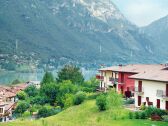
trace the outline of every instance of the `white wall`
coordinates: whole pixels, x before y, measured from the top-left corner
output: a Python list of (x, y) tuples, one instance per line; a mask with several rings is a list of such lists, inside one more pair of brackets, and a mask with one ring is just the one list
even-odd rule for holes
[[(165, 102), (166, 100), (160, 97), (158, 97), (156, 96), (157, 92), (157, 90), (163, 90), (165, 93), (166, 89), (166, 83), (161, 82), (151, 81), (142, 80), (142, 87), (144, 91), (144, 94), (139, 96), (142, 96), (142, 100), (140, 101), (145, 102), (146, 102), (146, 97), (149, 97), (149, 101), (152, 102), (153, 102), (153, 106), (156, 107), (157, 105), (157, 99), (160, 99), (160, 107), (161, 109), (165, 109)], [(138, 107), (138, 96), (136, 92), (135, 95), (135, 106)], [(138, 87), (138, 80), (136, 80), (135, 83), (135, 87)]]

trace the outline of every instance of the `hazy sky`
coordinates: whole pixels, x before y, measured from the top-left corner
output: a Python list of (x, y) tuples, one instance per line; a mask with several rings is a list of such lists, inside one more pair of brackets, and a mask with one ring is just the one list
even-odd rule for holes
[(112, 0), (117, 6), (126, 17), (132, 22), (139, 26), (144, 26), (149, 24), (153, 21), (165, 16), (168, 15), (168, 0)]

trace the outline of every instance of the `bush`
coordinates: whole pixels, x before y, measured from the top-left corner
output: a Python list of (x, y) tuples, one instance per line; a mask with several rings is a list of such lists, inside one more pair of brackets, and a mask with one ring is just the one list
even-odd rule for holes
[(27, 96), (25, 92), (24, 91), (20, 91), (17, 95), (17, 98), (20, 100), (25, 100)]
[(39, 118), (43, 117), (43, 118), (54, 115), (60, 112), (61, 112), (60, 106), (59, 108), (48, 108), (45, 106), (43, 107), (39, 110), (38, 115)]
[(109, 108), (114, 107), (121, 107), (123, 103), (122, 96), (117, 93), (113, 90), (112, 90), (110, 91), (109, 91), (107, 95), (107, 99), (108, 107), (111, 107)]
[(107, 100), (105, 95), (103, 94), (99, 96), (96, 98), (96, 105), (97, 105), (99, 110), (102, 111), (106, 110), (107, 108)]
[(17, 79), (13, 81), (12, 84), (13, 85), (21, 83), (21, 81)]
[(86, 94), (84, 92), (80, 91), (81, 92), (77, 92), (76, 96), (75, 94), (74, 104), (77, 105), (81, 104), (85, 99), (86, 98)]
[(97, 93), (87, 93), (87, 99), (90, 100), (98, 98), (96, 97), (100, 95)]
[(164, 110), (159, 109), (154, 107), (148, 107), (145, 111), (145, 112), (148, 118), (149, 117), (152, 115), (157, 115), (161, 117), (162, 116), (167, 114), (168, 113)]
[(65, 109), (66, 108), (67, 108), (73, 105), (74, 103), (74, 95), (72, 94), (66, 94), (61, 98), (63, 99), (61, 99)]
[(145, 112), (141, 112), (140, 115), (140, 119), (146, 119), (147, 117)]
[(131, 112), (129, 112), (129, 119), (133, 119), (133, 113)]
[(164, 122), (168, 122), (168, 115), (163, 115), (165, 116), (162, 116)]
[(21, 114), (21, 115), (28, 109), (30, 105), (29, 104), (25, 102), (22, 102), (18, 104), (14, 112), (16, 114)]
[(146, 108), (146, 107), (143, 103), (140, 107), (140, 110), (145, 110)]
[(140, 117), (140, 116), (139, 112), (135, 112), (135, 119), (139, 119)]

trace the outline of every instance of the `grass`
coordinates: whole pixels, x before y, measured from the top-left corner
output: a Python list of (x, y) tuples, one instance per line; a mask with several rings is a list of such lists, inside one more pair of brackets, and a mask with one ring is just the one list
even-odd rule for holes
[(8, 123), (4, 123), (0, 124), (0, 126), (126, 126), (124, 125), (131, 126), (168, 126), (168, 123), (164, 122), (153, 122), (149, 120), (137, 120), (133, 119), (133, 120), (128, 119), (128, 115), (129, 111), (122, 108), (118, 108), (116, 109), (114, 108), (110, 110), (108, 110), (104, 112), (99, 112), (95, 104), (95, 102), (94, 100), (91, 100), (87, 101), (81, 105), (77, 106), (74, 106), (62, 112), (57, 115), (43, 119), (38, 120), (34, 121), (26, 120), (17, 120), (13, 122)]

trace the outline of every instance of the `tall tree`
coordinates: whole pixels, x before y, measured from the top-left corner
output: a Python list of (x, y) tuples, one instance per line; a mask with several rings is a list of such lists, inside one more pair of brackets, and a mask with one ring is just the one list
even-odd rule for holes
[(54, 78), (51, 72), (46, 72), (41, 83), (43, 85), (44, 84), (56, 82), (54, 80)]
[(58, 72), (58, 76), (57, 81), (59, 82), (63, 82), (65, 80), (69, 80), (74, 84), (79, 84), (79, 85), (83, 83), (84, 82), (84, 78), (81, 71), (79, 70), (81, 69), (73, 65), (66, 65)]

